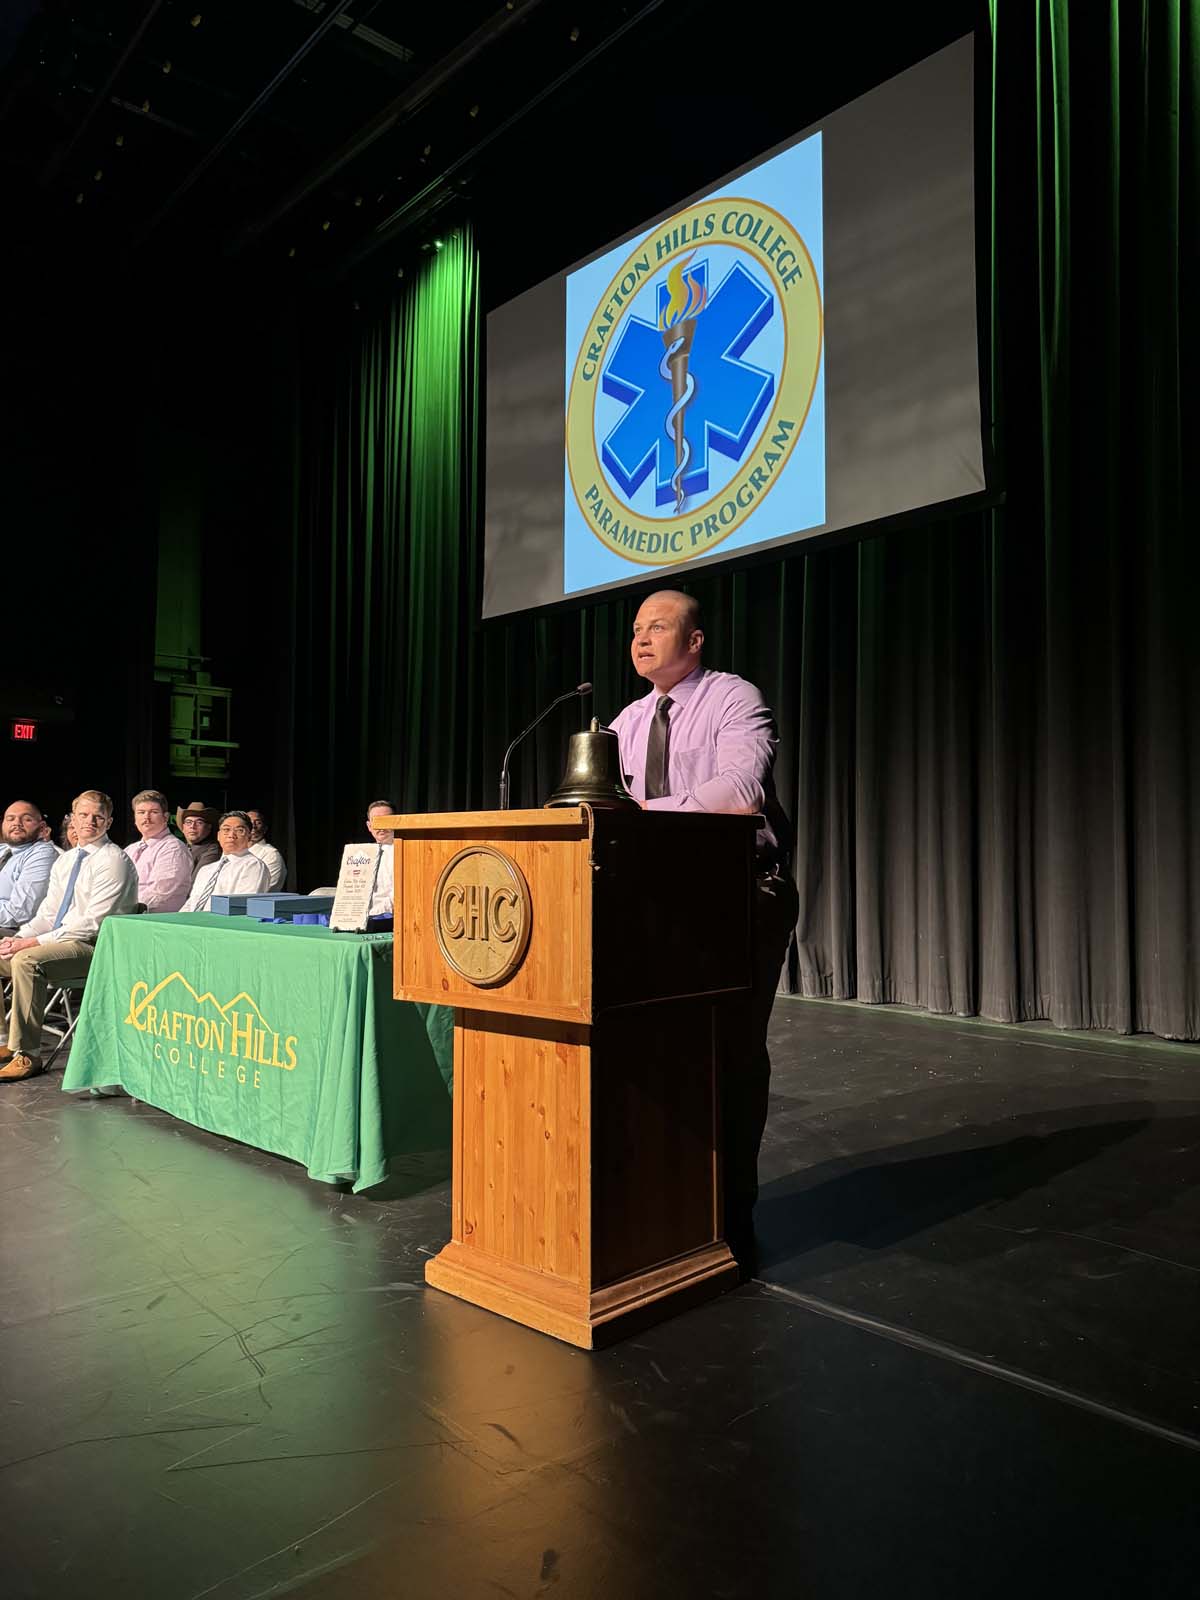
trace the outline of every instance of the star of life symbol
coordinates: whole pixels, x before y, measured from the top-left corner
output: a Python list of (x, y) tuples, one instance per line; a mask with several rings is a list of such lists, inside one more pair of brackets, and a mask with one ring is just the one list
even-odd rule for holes
[(695, 203), (640, 239), (617, 266), (575, 346), (567, 396), (565, 442), (568, 486), (591, 534), (614, 556), (645, 567), (702, 558), (753, 516), (786, 469), (808, 415), (820, 369), (823, 334), (821, 295), (811, 257), (798, 231), (774, 208), (751, 197), (725, 196)]
[[(633, 497), (653, 469), (655, 476), (655, 503), (683, 510), (687, 497), (708, 490), (710, 478), (710, 452), (716, 451), (736, 463), (741, 461), (775, 393), (775, 376), (742, 356), (775, 313), (775, 297), (741, 261), (735, 261), (711, 296), (708, 292), (709, 262), (687, 256), (657, 286), (658, 321), (655, 325), (633, 313), (626, 318), (602, 376), (602, 392), (629, 408), (603, 441), (600, 458), (625, 495)], [(663, 379), (671, 386), (671, 400), (664, 412)]]

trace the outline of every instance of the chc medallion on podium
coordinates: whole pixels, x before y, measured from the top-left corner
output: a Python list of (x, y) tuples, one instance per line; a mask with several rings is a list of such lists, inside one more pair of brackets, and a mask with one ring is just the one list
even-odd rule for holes
[(529, 887), (518, 865), (505, 854), (489, 846), (472, 846), (458, 852), (445, 867), (438, 880), (434, 900), (434, 921), (439, 947), (447, 963), (464, 978), (478, 987), (492, 987), (506, 981), (518, 969), (526, 951), (532, 923), (532, 908)]

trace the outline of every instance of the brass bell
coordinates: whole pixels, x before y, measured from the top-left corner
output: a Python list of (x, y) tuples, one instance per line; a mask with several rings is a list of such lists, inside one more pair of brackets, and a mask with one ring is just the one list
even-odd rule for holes
[(638, 809), (638, 803), (626, 788), (620, 768), (618, 737), (612, 730), (601, 727), (598, 719), (593, 718), (589, 730), (571, 736), (563, 780), (546, 803), (547, 808), (584, 805), (598, 809)]

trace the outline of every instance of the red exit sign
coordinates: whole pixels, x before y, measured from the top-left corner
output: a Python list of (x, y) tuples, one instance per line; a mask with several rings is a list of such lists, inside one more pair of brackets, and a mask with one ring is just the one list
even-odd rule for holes
[(20, 721), (14, 720), (11, 725), (11, 737), (14, 741), (25, 742), (36, 742), (38, 722), (25, 720)]

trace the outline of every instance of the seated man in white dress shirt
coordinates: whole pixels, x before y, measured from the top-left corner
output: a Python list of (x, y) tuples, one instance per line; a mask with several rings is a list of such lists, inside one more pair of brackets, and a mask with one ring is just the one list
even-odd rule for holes
[(222, 852), (220, 859), (199, 869), (189, 895), (182, 908), (183, 913), (208, 911), (213, 895), (255, 895), (267, 893), (269, 884), (269, 872), (266, 864), (249, 850), (253, 827), (247, 814), (241, 810), (226, 811), (219, 819), (217, 840)]
[(370, 919), (393, 917), (394, 883), (394, 849), (395, 835), (391, 830), (373, 827), (372, 822), (375, 818), (396, 814), (394, 805), (389, 800), (381, 799), (370, 802), (367, 809), (366, 825), (374, 841), (383, 847), (378, 866), (376, 879), (368, 914)]
[(191, 886), (193, 859), (189, 846), (171, 832), (168, 825), (169, 808), (167, 798), (159, 791), (147, 789), (134, 796), (132, 804), (134, 823), (141, 837), (125, 849), (137, 872), (139, 904), (149, 913), (167, 913), (179, 911), (187, 898)]
[(19, 1081), (44, 1071), (40, 1053), (44, 1012), (49, 985), (87, 974), (100, 924), (107, 916), (134, 912), (137, 904), (137, 874), (125, 853), (106, 837), (112, 820), (112, 799), (98, 791), (85, 791), (73, 801), (72, 822), (78, 844), (55, 861), (45, 898), (35, 914), (23, 924), (16, 936), (0, 940), (0, 977), (13, 980), (7, 1046), (0, 1050), (0, 1082)]
[(267, 841), (267, 820), (261, 811), (252, 808), (245, 811), (252, 825), (251, 852), (265, 862), (270, 872), (269, 892), (284, 889), (287, 872), (286, 863), (280, 851)]

